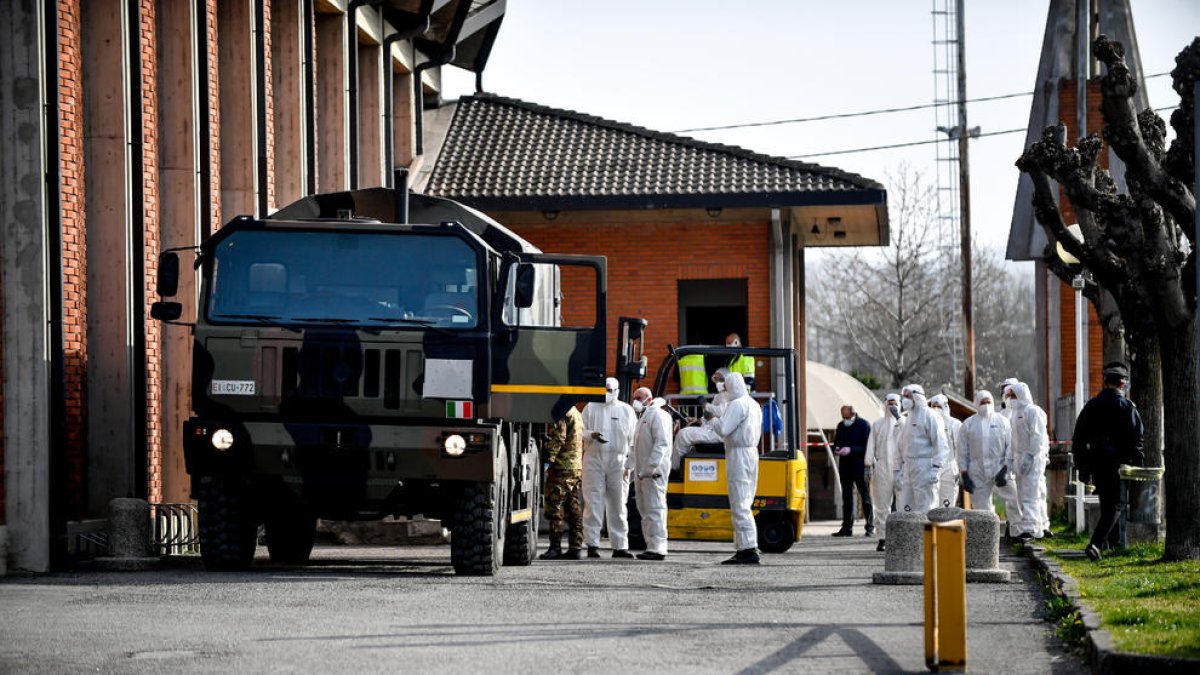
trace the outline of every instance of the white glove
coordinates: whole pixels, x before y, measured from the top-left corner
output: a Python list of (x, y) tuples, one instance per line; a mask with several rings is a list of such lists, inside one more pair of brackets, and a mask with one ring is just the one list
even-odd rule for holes
[(1032, 467), (1034, 456), (1032, 453), (1024, 454), (1019, 470), (1020, 475), (1024, 476), (1028, 474)]
[(706, 403), (703, 410), (706, 415), (712, 417), (718, 417), (719, 415), (717, 410), (715, 406), (710, 403)]

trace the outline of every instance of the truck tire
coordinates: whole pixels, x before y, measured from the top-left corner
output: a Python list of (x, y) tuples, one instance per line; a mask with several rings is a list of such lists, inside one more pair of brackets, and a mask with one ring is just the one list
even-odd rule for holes
[(315, 542), (316, 530), (316, 517), (298, 507), (291, 511), (276, 510), (269, 514), (265, 523), (268, 553), (272, 562), (291, 564), (303, 564), (309, 560)]
[(507, 566), (525, 566), (530, 565), (535, 557), (537, 550), (538, 525), (540, 521), (542, 501), (540, 471), (534, 469), (531, 490), (531, 499), (532, 503), (531, 516), (528, 520), (510, 525), (506, 534), (503, 564)]
[(253, 518), (250, 500), (243, 486), (233, 479), (220, 476), (202, 476), (200, 480), (198, 495), (198, 511), (200, 550), (203, 564), (207, 570), (231, 571), (248, 569), (253, 561), (257, 540), (257, 524)]
[(795, 527), (788, 516), (782, 513), (762, 514), (756, 520), (758, 544), (758, 548), (764, 552), (771, 553), (783, 553), (790, 549), (795, 541), (796, 535)]
[(470, 484), (462, 489), (456, 501), (451, 541), (451, 561), (456, 573), (465, 576), (494, 576), (500, 569), (503, 553), (503, 538), (497, 534), (501, 531), (500, 514), (503, 510), (501, 506), (500, 493), (503, 485), (499, 482)]

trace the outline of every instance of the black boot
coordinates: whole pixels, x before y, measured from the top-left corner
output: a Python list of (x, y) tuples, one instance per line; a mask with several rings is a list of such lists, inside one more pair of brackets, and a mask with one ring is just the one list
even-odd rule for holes
[(624, 549), (613, 550), (611, 557), (614, 558), (626, 558), (626, 559), (635, 557), (628, 550)]
[(760, 559), (756, 548), (749, 548), (736, 551), (733, 557), (722, 562), (723, 565), (755, 565), (760, 563)]
[(877, 552), (884, 552), (885, 550), (885, 540), (881, 538), (878, 542), (877, 547)]
[(556, 560), (562, 558), (563, 556), (560, 540), (551, 539), (550, 543), (547, 551), (538, 556), (540, 560)]
[(581, 549), (577, 547), (569, 547), (563, 555), (563, 559), (572, 560), (580, 560), (582, 556), (581, 553)]
[(844, 527), (831, 535), (834, 537), (848, 537), (852, 536), (852, 532), (850, 528)]
[(587, 546), (587, 558), (600, 558), (599, 548), (595, 546)]

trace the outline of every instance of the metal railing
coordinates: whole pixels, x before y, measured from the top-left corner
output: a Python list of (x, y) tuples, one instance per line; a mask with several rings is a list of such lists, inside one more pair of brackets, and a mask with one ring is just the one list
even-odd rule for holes
[[(671, 394), (666, 397), (670, 406), (677, 410), (686, 417), (698, 420), (703, 419), (704, 405), (698, 402), (700, 395), (689, 395)], [(782, 451), (787, 450), (787, 443), (782, 426), (775, 434), (763, 434), (759, 446), (759, 455), (767, 455), (777, 450)], [(771, 392), (755, 392), (751, 394), (752, 398), (762, 405), (767, 406), (767, 402), (775, 399), (775, 394)], [(711, 402), (713, 394), (704, 395), (705, 402)], [(764, 416), (769, 414), (769, 407), (764, 407)]]
[(152, 545), (158, 554), (168, 556), (194, 554), (199, 553), (199, 543), (196, 505), (191, 503), (151, 503), (152, 531)]

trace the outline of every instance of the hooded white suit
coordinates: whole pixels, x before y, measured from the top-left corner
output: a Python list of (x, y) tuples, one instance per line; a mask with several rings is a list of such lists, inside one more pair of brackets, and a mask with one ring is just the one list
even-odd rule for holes
[(913, 406), (901, 428), (897, 445), (900, 464), (898, 471), (903, 481), (898, 507), (903, 511), (925, 513), (937, 503), (939, 478), (942, 468), (949, 460), (950, 451), (943, 420), (937, 412), (929, 408), (922, 387), (909, 385)]
[(758, 448), (762, 432), (762, 409), (749, 394), (741, 373), (732, 372), (725, 378), (725, 387), (731, 398), (722, 415), (718, 418), (717, 431), (724, 441), (726, 452), (726, 471), (735, 547), (738, 551), (757, 548), (757, 531), (752, 512), (752, 507), (758, 483)]
[(1016, 485), (1021, 507), (1021, 517), (1019, 531), (1041, 537), (1047, 521), (1046, 502), (1042, 486), (1049, 453), (1049, 444), (1046, 413), (1033, 402), (1028, 386), (1020, 382), (1012, 387), (1017, 400), (1011, 419), (1013, 436), (1012, 447), (1013, 458), (1016, 465)]
[(670, 416), (664, 409), (665, 399), (656, 398), (642, 413), (637, 425), (633, 452), (630, 458), (630, 464), (635, 474), (635, 495), (638, 509), (642, 518), (642, 529), (648, 551), (667, 555), (667, 508), (666, 503), (667, 483), (671, 460), (672, 421)]
[(983, 391), (977, 393), (975, 402), (980, 411), (963, 422), (958, 434), (957, 445), (959, 471), (966, 473), (974, 484), (971, 500), (972, 509), (995, 512), (992, 495), (997, 494), (1005, 500), (1006, 506), (1013, 503), (1017, 510), (1009, 512), (1007, 517), (1014, 522), (1020, 522), (1019, 504), (1013, 482), (1009, 482), (1003, 487), (997, 487), (994, 481), (1002, 467), (1012, 467), (1011, 428), (1007, 417), (994, 410), (994, 403), (980, 404), (983, 399), (993, 400), (990, 393)]
[(938, 410), (946, 426), (947, 441), (950, 449), (950, 460), (943, 465), (939, 475), (938, 498), (938, 505), (943, 507), (956, 506), (958, 494), (959, 470), (957, 462), (957, 435), (963, 423), (950, 415), (949, 401), (947, 397), (941, 393), (931, 398), (930, 402), (937, 401), (942, 406)]
[[(614, 394), (605, 403), (591, 402), (584, 407), (582, 415), (584, 423), (584, 443), (582, 485), (584, 500), (583, 520), (585, 543), (588, 547), (598, 547), (606, 514), (610, 542), (614, 550), (628, 550), (628, 526), (626, 505), (628, 486), (624, 475), (637, 426), (637, 417), (630, 405), (616, 399), (617, 380), (609, 377), (605, 385)], [(593, 433), (599, 433), (604, 442), (592, 438)]]
[[(891, 508), (896, 489), (893, 472), (898, 463), (896, 446), (900, 429), (904, 418), (895, 417), (885, 408), (884, 416), (872, 424), (865, 455), (864, 464), (871, 472), (871, 494), (874, 513), (874, 524), (880, 539), (886, 539), (886, 520)], [(888, 394), (888, 401), (895, 400), (899, 406), (899, 397), (894, 394)]]

